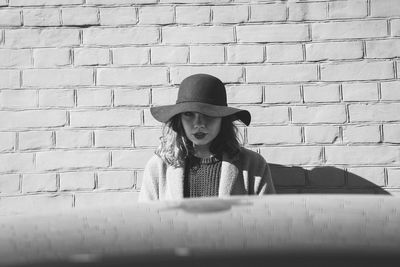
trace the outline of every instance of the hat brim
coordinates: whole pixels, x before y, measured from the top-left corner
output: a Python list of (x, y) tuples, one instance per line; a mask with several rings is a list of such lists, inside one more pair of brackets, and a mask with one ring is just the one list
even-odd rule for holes
[(197, 102), (186, 102), (173, 105), (169, 105), (154, 107), (150, 108), (151, 113), (156, 120), (165, 123), (169, 120), (174, 116), (180, 113), (187, 112), (196, 112), (204, 114), (208, 116), (215, 117), (222, 117), (233, 116), (234, 120), (238, 119), (248, 126), (251, 121), (251, 117), (250, 113), (246, 110), (230, 107), (213, 105), (205, 103)]

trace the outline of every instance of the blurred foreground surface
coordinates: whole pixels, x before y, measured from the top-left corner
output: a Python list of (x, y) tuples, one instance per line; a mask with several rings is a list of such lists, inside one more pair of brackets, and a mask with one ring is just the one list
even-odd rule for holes
[(0, 216), (0, 266), (200, 266), (250, 266), (254, 264), (278, 266), (338, 266), (344, 264), (348, 266), (379, 266), (400, 263), (400, 198), (388, 196), (344, 195), (278, 195), (261, 197), (241, 197), (225, 199), (211, 199), (187, 200), (180, 202), (161, 202), (89, 209), (77, 209)]

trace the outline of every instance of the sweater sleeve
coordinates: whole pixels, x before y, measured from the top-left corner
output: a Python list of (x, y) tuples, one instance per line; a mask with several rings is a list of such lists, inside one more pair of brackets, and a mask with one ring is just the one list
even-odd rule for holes
[(143, 174), (142, 183), (138, 201), (140, 202), (144, 202), (148, 201), (157, 200), (159, 199), (159, 190), (158, 167), (157, 156), (154, 155), (147, 163)]
[(268, 163), (265, 163), (265, 168), (264, 173), (262, 179), (262, 188), (260, 191), (259, 195), (268, 194), (275, 194), (276, 192), (275, 187), (273, 183), (271, 172), (270, 168)]

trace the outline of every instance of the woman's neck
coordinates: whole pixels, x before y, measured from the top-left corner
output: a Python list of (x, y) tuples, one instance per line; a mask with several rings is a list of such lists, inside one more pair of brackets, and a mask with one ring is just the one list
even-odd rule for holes
[(194, 149), (194, 156), (198, 157), (199, 158), (208, 158), (212, 156), (213, 156), (209, 148), (209, 146), (195, 146)]

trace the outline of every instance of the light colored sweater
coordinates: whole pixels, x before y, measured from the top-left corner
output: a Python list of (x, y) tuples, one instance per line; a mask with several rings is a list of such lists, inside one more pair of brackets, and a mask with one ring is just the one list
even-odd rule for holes
[[(218, 197), (227, 197), (233, 195), (254, 195), (273, 194), (275, 191), (269, 167), (264, 158), (256, 152), (249, 150), (245, 148), (241, 148), (240, 152), (235, 157), (229, 158), (225, 153), (222, 158), (221, 175), (219, 183)], [(141, 189), (139, 197), (139, 201), (163, 200), (179, 200), (184, 198), (184, 179), (185, 167), (176, 167), (166, 164), (159, 156), (155, 155), (147, 162), (144, 172)]]

